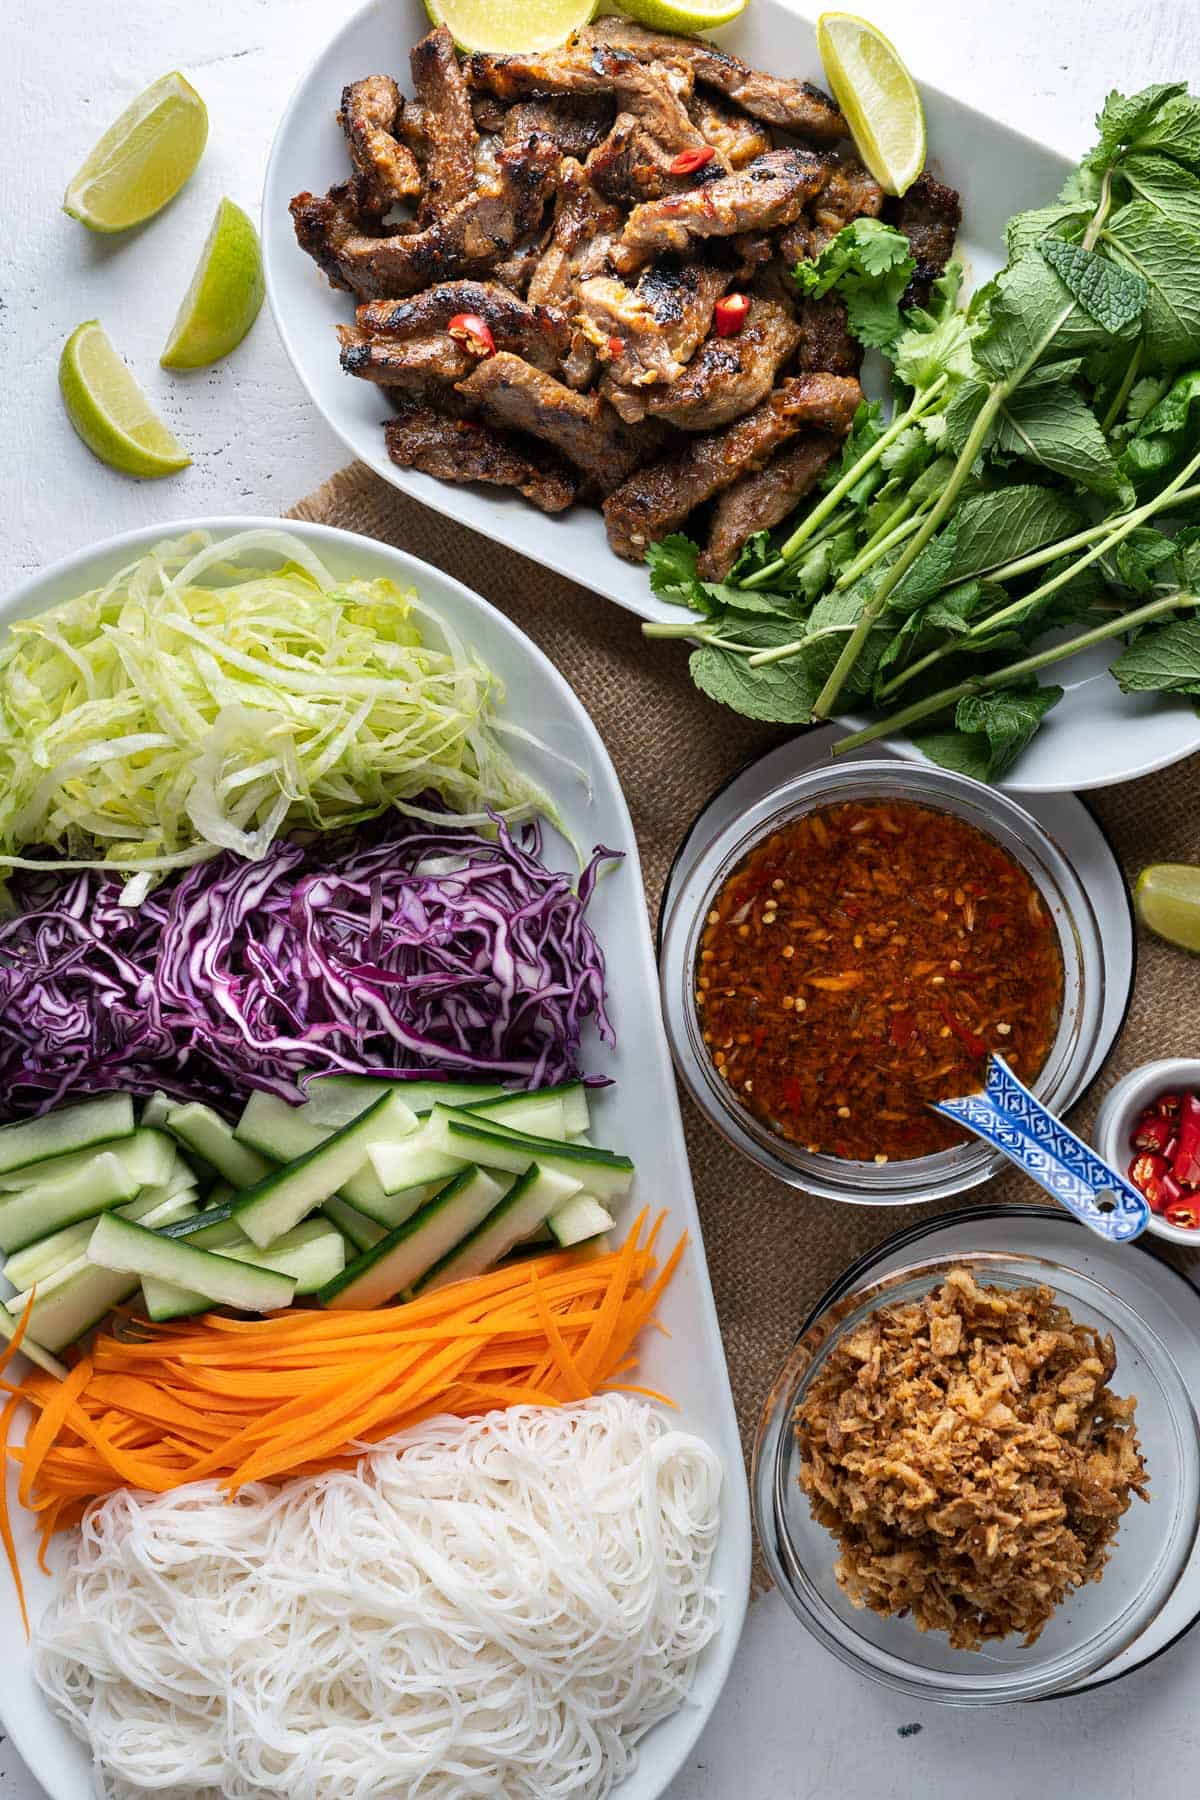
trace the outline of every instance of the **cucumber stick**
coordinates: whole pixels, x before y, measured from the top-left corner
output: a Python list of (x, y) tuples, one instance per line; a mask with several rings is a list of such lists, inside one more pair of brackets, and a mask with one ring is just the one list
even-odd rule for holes
[(322, 1211), (356, 1250), (361, 1252), (372, 1248), (387, 1235), (387, 1229), (346, 1202), (336, 1194), (322, 1204)]
[(88, 1246), (88, 1259), (99, 1267), (143, 1278), (150, 1276), (201, 1292), (207, 1300), (258, 1314), (289, 1306), (296, 1287), (295, 1279), (192, 1246), (184, 1240), (170, 1238), (107, 1213), (99, 1220)]
[[(42, 1280), (75, 1258), (84, 1256), (94, 1225), (94, 1219), (86, 1218), (38, 1240), (7, 1258), (2, 1273), (18, 1289), (27, 1289), (36, 1280)], [(128, 1204), (116, 1209), (120, 1216), (157, 1227), (159, 1209), (163, 1209), (164, 1217), (179, 1218), (188, 1210), (194, 1211), (195, 1189), (191, 1187), (170, 1191), (157, 1187), (145, 1187)], [(167, 1202), (173, 1203), (168, 1211)]]
[(412, 1218), (346, 1267), (345, 1271), (322, 1289), (318, 1298), (324, 1306), (342, 1309), (367, 1309), (381, 1305), (416, 1282), (492, 1212), (504, 1195), (505, 1185), (477, 1168), (469, 1168), (448, 1184)]
[(364, 1163), (372, 1146), (382, 1138), (401, 1137), (416, 1129), (416, 1117), (399, 1096), (389, 1093), (371, 1104), (363, 1114), (284, 1168), (274, 1171), (237, 1200), (236, 1219), (249, 1237), (263, 1249), (299, 1223), (306, 1215), (339, 1191), (347, 1198), (346, 1183)]
[(233, 1130), (213, 1109), (201, 1103), (191, 1103), (171, 1109), (165, 1125), (175, 1138), (237, 1189), (248, 1189), (269, 1173), (275, 1165), (272, 1160), (235, 1138)]
[(614, 1227), (614, 1221), (610, 1213), (590, 1194), (579, 1192), (548, 1216), (547, 1223), (553, 1238), (561, 1248), (569, 1248), (601, 1235)]
[[(59, 1261), (54, 1268), (43, 1270), (26, 1279), (24, 1289), (8, 1303), (19, 1310), (29, 1297), (30, 1289), (36, 1286), (39, 1301), (77, 1275), (93, 1268), (86, 1252), (96, 1225), (95, 1218), (82, 1222), (83, 1237), (75, 1253), (68, 1259)], [(200, 1210), (189, 1193), (159, 1198), (157, 1204), (134, 1222), (144, 1225), (147, 1230), (159, 1231), (199, 1215)], [(130, 1216), (129, 1209), (120, 1209), (118, 1216)], [(10, 1270), (6, 1264), (5, 1275)]]
[[(291, 1106), (277, 1096), (259, 1091), (252, 1094), (233, 1132), (236, 1138), (276, 1163), (291, 1163), (327, 1142), (336, 1128), (315, 1125), (304, 1116), (306, 1108)], [(342, 1198), (387, 1228), (397, 1223), (383, 1190), (371, 1166), (365, 1161), (342, 1185)], [(405, 1135), (417, 1126), (415, 1116), (396, 1108), (391, 1116), (396, 1121), (408, 1120), (403, 1131), (396, 1129), (396, 1135)], [(360, 1119), (365, 1107), (352, 1116)], [(393, 1093), (396, 1084), (389, 1084), (388, 1093)]]
[(442, 1127), (449, 1117), (469, 1123), (485, 1124), (508, 1137), (534, 1133), (541, 1139), (564, 1143), (567, 1136), (565, 1108), (556, 1093), (511, 1096), (503, 1101), (488, 1102), (468, 1110), (436, 1105), (423, 1125), (411, 1137), (396, 1143), (381, 1143), (373, 1147), (370, 1159), (386, 1193), (391, 1197), (417, 1183), (448, 1178), (476, 1159), (447, 1147)]
[(74, 1174), (19, 1190), (0, 1199), (0, 1249), (12, 1252), (77, 1221), (131, 1201), (141, 1187), (113, 1154), (105, 1153)]
[[(336, 1228), (323, 1219), (306, 1221), (278, 1240), (270, 1250), (262, 1251), (237, 1232), (240, 1242), (227, 1243), (220, 1247), (221, 1256), (293, 1277), (298, 1295), (316, 1292), (341, 1272), (345, 1265), (345, 1240)], [(143, 1297), (148, 1315), (155, 1322), (205, 1311), (212, 1304), (205, 1293), (175, 1286), (150, 1275), (142, 1278)], [(208, 1243), (210, 1236), (237, 1229), (230, 1220), (226, 1225), (210, 1227), (183, 1240), (195, 1246), (200, 1239)]]
[(108, 1139), (130, 1137), (134, 1130), (133, 1102), (128, 1094), (106, 1094), (45, 1116), (0, 1127), (0, 1172), (5, 1172), (96, 1145)]
[[(33, 1363), (58, 1380), (66, 1380), (69, 1370), (43, 1346), (35, 1340), (27, 1329), (22, 1338), (20, 1350)], [(11, 1341), (18, 1327), (20, 1315), (13, 1317), (4, 1305), (0, 1305), (0, 1335)]]
[(489, 1214), (414, 1285), (417, 1292), (426, 1292), (455, 1281), (475, 1278), (490, 1269), (549, 1218), (572, 1205), (572, 1197), (579, 1194), (579, 1182), (563, 1174), (534, 1164), (515, 1183)]
[(434, 1144), (451, 1155), (456, 1151), (486, 1168), (522, 1174), (535, 1160), (543, 1170), (553, 1169), (570, 1177), (603, 1202), (624, 1197), (632, 1184), (635, 1166), (628, 1157), (607, 1150), (573, 1143), (556, 1143), (530, 1135), (506, 1131), (485, 1121), (476, 1122), (472, 1114), (445, 1109), (441, 1117), (432, 1114), (429, 1128)]
[(370, 1076), (345, 1073), (314, 1077), (307, 1085), (305, 1103), (300, 1109), (308, 1123), (331, 1130), (339, 1128), (361, 1114), (367, 1105), (387, 1091), (398, 1091), (412, 1111), (419, 1115), (428, 1113), (435, 1104), (469, 1105), (505, 1095), (504, 1087), (496, 1084)]
[(13, 1191), (71, 1175), (91, 1165), (97, 1155), (104, 1153), (115, 1156), (140, 1186), (164, 1186), (173, 1175), (180, 1163), (173, 1140), (163, 1132), (143, 1126), (125, 1138), (114, 1138), (88, 1148), (74, 1151), (41, 1162), (28, 1164), (0, 1175), (0, 1190)]

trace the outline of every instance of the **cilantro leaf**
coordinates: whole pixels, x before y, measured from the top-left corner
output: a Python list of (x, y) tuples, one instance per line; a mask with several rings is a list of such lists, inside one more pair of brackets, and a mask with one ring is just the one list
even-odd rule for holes
[(646, 558), (652, 592), (661, 598), (705, 614), (713, 610), (697, 574), (697, 563), (700, 552), (699, 546), (683, 534), (675, 533), (649, 546)]
[(848, 328), (861, 343), (884, 350), (899, 336), (902, 326), (899, 304), (916, 267), (908, 241), (902, 233), (876, 219), (858, 218), (838, 232), (815, 260), (798, 263), (792, 273), (800, 293), (816, 299), (836, 290), (846, 303)]

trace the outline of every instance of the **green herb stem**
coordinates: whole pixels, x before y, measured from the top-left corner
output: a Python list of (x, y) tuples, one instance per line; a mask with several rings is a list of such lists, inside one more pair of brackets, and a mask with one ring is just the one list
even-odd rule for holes
[(1048, 666), (1066, 659), (1098, 643), (1133, 630), (1170, 612), (1200, 605), (1200, 596), (1176, 591), (1123, 614), (1072, 639), (1028, 656), (997, 671), (968, 679), (935, 695), (914, 703), (883, 720), (839, 740), (833, 747), (833, 754), (842, 754), (871, 742), (904, 730), (930, 715), (944, 710), (966, 697), (1006, 687)]
[(1125, 369), (1124, 374), (1112, 401), (1101, 423), (1101, 431), (1107, 435), (1120, 417), (1128, 399), (1140, 367), (1144, 350), (1144, 341), (1140, 338)]
[(948, 384), (949, 376), (943, 373), (902, 413), (896, 415), (888, 427), (809, 512), (799, 527), (781, 547), (776, 559), (746, 579), (741, 585), (749, 590), (768, 586), (796, 557), (867, 471), (877, 464), (891, 444), (910, 426), (926, 414)]
[(1032, 606), (1052, 595), (1125, 539), (1145, 521), (1170, 507), (1200, 496), (1200, 484), (1193, 487), (1180, 486), (1200, 468), (1199, 452), (1159, 494), (1133, 511), (1120, 516), (1116, 525), (1111, 517), (1100, 524), (1050, 546), (988, 576), (989, 580), (1000, 582), (1058, 560), (1080, 546), (1091, 545), (1086, 553), (1039, 587), (972, 625), (966, 632), (950, 638), (907, 667), (879, 689), (879, 699), (883, 701), (945, 657), (961, 651), (965, 645), (988, 637)]
[(834, 584), (834, 591), (844, 590), (906, 538), (921, 527), (921, 515), (910, 516), (913, 504), (910, 500), (898, 509), (899, 522), (893, 524), (891, 519), (871, 538)]

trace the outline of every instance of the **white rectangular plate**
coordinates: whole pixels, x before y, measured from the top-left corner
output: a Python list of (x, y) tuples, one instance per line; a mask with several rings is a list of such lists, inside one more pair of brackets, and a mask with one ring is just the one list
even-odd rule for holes
[[(608, 547), (601, 514), (583, 505), (549, 518), (512, 493), (480, 486), (453, 486), (391, 464), (381, 430), (388, 406), (370, 384), (349, 378), (340, 369), (333, 327), (351, 316), (351, 296), (333, 291), (295, 242), (287, 201), (299, 190), (323, 191), (347, 175), (347, 155), (334, 115), (343, 85), (370, 72), (390, 72), (406, 87), (408, 49), (429, 27), (422, 0), (373, 0), (338, 32), (295, 93), (276, 136), (263, 193), (263, 235), (268, 291), (285, 348), (316, 405), (356, 457), (410, 496), (647, 619), (681, 619), (680, 611), (652, 595), (645, 570), (617, 558)], [(1200, 720), (1186, 699), (1147, 694), (1122, 695), (1106, 673), (1120, 643), (1097, 647), (1052, 672), (1068, 691), (1002, 785), (1029, 793), (1088, 789), (1139, 777), (1200, 749)], [(973, 283), (990, 277), (1002, 261), (1005, 223), (1013, 213), (1051, 201), (1069, 166), (1060, 155), (923, 83), (931, 167), (961, 191), (965, 213), (959, 251)], [(755, 65), (802, 78), (822, 79), (813, 26), (783, 0), (753, 0), (740, 19), (717, 35), (721, 44)], [(919, 755), (902, 739), (899, 753)]]
[[(652, 1732), (642, 1744), (637, 1770), (619, 1789), (621, 1800), (655, 1800), (677, 1771), (716, 1702), (740, 1634), (748, 1592), (751, 1526), (742, 1455), (686, 1154), (673, 1074), (658, 1006), (658, 986), (637, 849), (629, 814), (609, 756), (581, 703), (551, 663), (509, 620), (459, 583), (390, 546), (317, 525), (285, 522), (339, 576), (387, 577), (413, 587), (460, 631), (505, 683), (508, 710), (516, 721), (531, 722), (558, 754), (582, 765), (584, 782), (565, 772), (561, 763), (534, 753), (522, 759), (558, 802), (565, 824), (585, 851), (597, 843), (624, 852), (625, 862), (599, 882), (588, 914), (606, 954), (612, 1019), (619, 1042), (612, 1052), (590, 1032), (585, 1047), (587, 1069), (611, 1075), (614, 1085), (594, 1098), (594, 1141), (626, 1151), (637, 1164), (634, 1192), (617, 1219), (622, 1233), (642, 1205), (668, 1212), (661, 1241), (667, 1248), (686, 1230), (692, 1242), (661, 1307), (668, 1334), (644, 1333), (639, 1380), (676, 1400), (681, 1424), (706, 1439), (719, 1454), (725, 1473), (721, 1530), (712, 1577), (724, 1596), (723, 1628), (702, 1658), (690, 1702)], [(0, 1639), (8, 1647), (0, 1680), (0, 1709), (7, 1732), (53, 1800), (93, 1800), (88, 1753), (52, 1714), (34, 1684), (12, 1584), (0, 1566)], [(224, 518), (142, 529), (72, 558), (28, 582), (0, 605), (0, 623), (27, 616), (97, 585), (156, 543), (199, 525), (220, 537), (274, 520)], [(51, 1580), (35, 1570), (33, 1529), (17, 1503), (15, 1472), (8, 1489), (33, 1617), (40, 1615), (52, 1592)], [(571, 851), (551, 832), (545, 848), (549, 866), (571, 868)]]

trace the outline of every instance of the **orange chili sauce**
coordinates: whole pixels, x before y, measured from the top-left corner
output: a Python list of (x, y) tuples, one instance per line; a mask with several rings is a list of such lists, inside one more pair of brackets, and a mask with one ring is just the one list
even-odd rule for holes
[(740, 1104), (776, 1134), (818, 1153), (877, 1163), (921, 1157), (966, 1141), (966, 1134), (930, 1110), (927, 1102), (979, 1089), (987, 1052), (998, 1049), (1027, 1083), (1040, 1072), (1056, 1035), (1063, 1002), (1063, 966), (1056, 928), (1036, 885), (1017, 862), (975, 826), (959, 817), (906, 801), (854, 800), (818, 809), (784, 825), (756, 846), (723, 885), (706, 919), (694, 978), (698, 1017), (713, 1064)]

